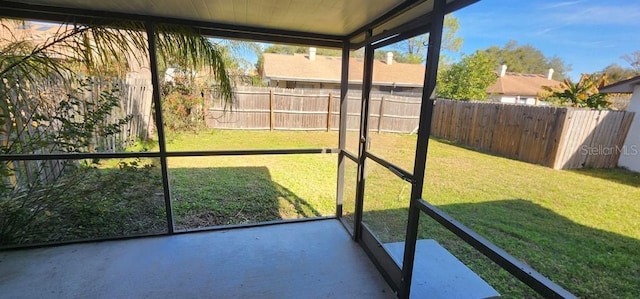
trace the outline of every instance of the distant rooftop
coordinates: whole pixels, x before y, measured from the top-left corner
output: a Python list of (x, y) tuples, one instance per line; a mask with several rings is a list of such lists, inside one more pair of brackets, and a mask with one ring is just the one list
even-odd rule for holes
[[(264, 77), (271, 80), (283, 80), (305, 82), (313, 82), (340, 83), (341, 73), (341, 57), (336, 57), (316, 55), (314, 59), (310, 59), (309, 54), (296, 54), (292, 55), (264, 53)], [(424, 64), (414, 64), (400, 63), (393, 61), (389, 64), (385, 61), (375, 59), (373, 69), (373, 84), (387, 86), (422, 87), (424, 78), (425, 68)], [(357, 83), (362, 81), (364, 59), (360, 58), (350, 58), (349, 65), (349, 82)]]
[(632, 93), (635, 86), (640, 84), (640, 76), (636, 76), (629, 79), (614, 83), (603, 87), (599, 89), (599, 92), (604, 93)]
[(541, 90), (543, 86), (548, 86), (550, 87), (559, 86), (562, 82), (548, 78), (548, 74), (547, 76), (540, 74), (528, 74), (509, 72), (505, 72), (503, 76), (498, 75), (496, 82), (487, 88), (487, 93), (492, 94), (496, 94), (516, 96), (529, 96), (536, 97)]

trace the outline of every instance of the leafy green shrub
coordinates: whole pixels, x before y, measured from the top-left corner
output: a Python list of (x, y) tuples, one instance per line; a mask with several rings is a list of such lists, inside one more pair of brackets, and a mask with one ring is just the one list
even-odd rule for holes
[(583, 74), (578, 82), (574, 83), (569, 79), (565, 79), (561, 85), (556, 87), (551, 87), (543, 86), (543, 92), (542, 96), (544, 100), (558, 105), (582, 108), (603, 109), (609, 108), (611, 103), (607, 98), (605, 94), (599, 93), (598, 87), (604, 84), (605, 77), (603, 76), (591, 75)]
[(197, 132), (205, 127), (204, 115), (205, 107), (201, 84), (197, 84), (194, 79), (187, 75), (179, 74), (174, 76), (172, 82), (164, 82), (161, 87), (163, 117), (165, 128), (171, 132), (182, 132), (186, 131)]
[(490, 59), (487, 54), (479, 51), (469, 56), (464, 56), (460, 62), (452, 65), (450, 69), (439, 72), (437, 93), (438, 97), (456, 100), (486, 100), (487, 96), (486, 90), (496, 79)]
[(186, 95), (178, 92), (173, 92), (164, 98), (163, 105), (163, 113), (165, 128), (174, 131), (192, 131), (196, 132), (200, 129), (204, 127), (204, 108), (203, 110), (204, 101), (201, 96)]
[[(83, 153), (117, 150), (128, 145), (120, 140), (104, 142), (109, 137), (117, 137), (128, 117), (118, 119), (110, 113), (119, 104), (118, 90), (108, 90), (97, 96), (82, 84), (79, 89), (69, 92), (78, 77), (109, 73), (122, 75), (132, 59), (149, 55), (144, 22), (121, 22), (105, 24), (61, 24), (56, 34), (41, 44), (19, 38), (23, 34), (12, 34), (13, 22), (1, 19), (0, 27), (10, 31), (0, 44), (0, 155), (22, 154)], [(56, 225), (78, 229), (82, 225), (68, 217), (79, 216), (95, 227), (106, 226), (115, 222), (132, 223), (117, 217), (126, 217), (126, 213), (141, 209), (131, 207), (150, 207), (142, 194), (153, 198), (158, 186), (145, 184), (153, 170), (144, 166), (122, 166), (111, 172), (114, 176), (98, 175), (107, 170), (100, 169), (101, 161), (96, 160), (83, 162), (47, 159), (36, 161), (18, 159), (21, 161), (0, 161), (0, 245), (62, 239), (73, 237), (73, 232), (53, 229)], [(232, 87), (222, 51), (208, 39), (185, 27), (161, 24), (154, 26), (157, 54), (162, 64), (177, 60), (192, 69), (206, 69), (221, 87), (222, 98), (229, 103), (232, 98)], [(110, 216), (110, 222), (101, 212), (93, 216), (95, 211), (121, 211)], [(83, 100), (83, 93), (95, 96), (90, 100)], [(66, 218), (65, 223), (53, 221)], [(83, 215), (93, 215), (84, 219)]]
[[(24, 93), (32, 97), (8, 96), (1, 101), (4, 105), (0, 108), (4, 120), (0, 135), (5, 140), (0, 146), (0, 154), (67, 153), (77, 153), (94, 152), (101, 149), (105, 144), (104, 139), (120, 133), (122, 125), (129, 121), (129, 117), (111, 120), (111, 113), (119, 104), (120, 95), (118, 89), (112, 89), (101, 92), (97, 98), (82, 98), (91, 84), (91, 78), (79, 82), (79, 86), (60, 100), (60, 94), (65, 88), (58, 89), (50, 95), (35, 89)], [(73, 193), (86, 179), (85, 167), (76, 161), (64, 160), (34, 161), (5, 161), (0, 162), (0, 245), (25, 242), (29, 240), (29, 235), (39, 231), (53, 212), (70, 206), (78, 195)], [(99, 160), (85, 162), (94, 167), (99, 166)]]

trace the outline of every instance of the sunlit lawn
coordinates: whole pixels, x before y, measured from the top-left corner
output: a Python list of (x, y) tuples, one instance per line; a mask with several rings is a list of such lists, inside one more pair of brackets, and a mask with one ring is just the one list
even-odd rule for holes
[[(580, 297), (598, 298), (613, 297), (640, 298), (640, 206), (640, 175), (621, 170), (595, 170), (561, 171), (477, 152), (436, 140), (431, 140), (427, 165), (424, 198)], [(172, 194), (179, 227), (194, 227), (212, 224), (238, 223), (333, 214), (335, 209), (335, 190), (337, 154), (319, 154), (315, 155), (284, 155), (178, 158), (169, 158)], [(337, 132), (312, 132), (207, 131), (196, 134), (173, 135), (168, 145), (169, 151), (200, 150), (337, 147)], [(385, 242), (402, 240), (411, 186), (384, 168), (368, 162), (364, 220)], [(422, 215), (420, 237), (437, 239), (507, 297), (527, 297), (535, 295), (503, 271)], [(371, 151), (411, 172), (416, 135), (373, 134)], [(348, 162), (346, 176), (345, 209), (347, 216), (352, 209), (355, 186), (355, 163)], [(350, 147), (355, 153), (355, 135), (349, 137)]]

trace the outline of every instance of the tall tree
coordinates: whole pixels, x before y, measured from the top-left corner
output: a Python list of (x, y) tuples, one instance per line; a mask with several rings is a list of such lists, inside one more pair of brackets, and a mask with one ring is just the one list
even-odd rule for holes
[(438, 81), (437, 93), (439, 97), (458, 100), (486, 100), (487, 96), (486, 90), (496, 79), (491, 59), (485, 52), (478, 51), (473, 54), (462, 58), (460, 62), (453, 64), (448, 70), (441, 72)]
[(640, 73), (640, 51), (635, 51), (635, 52), (628, 54), (622, 55), (622, 59), (629, 63), (635, 72)]
[[(392, 45), (390, 50), (380, 49), (375, 52), (375, 59), (386, 59), (386, 53), (390, 52), (394, 53), (394, 59), (396, 62), (418, 64), (424, 62), (428, 45), (428, 33), (410, 38)], [(457, 18), (451, 15), (446, 15), (444, 22), (444, 28), (442, 42), (442, 49), (446, 52), (441, 56), (441, 60), (445, 61), (449, 60), (446, 53), (453, 53), (457, 52), (461, 49), (463, 41), (461, 37), (456, 36), (459, 29), (459, 22)], [(287, 45), (273, 44), (264, 49), (263, 53), (289, 54), (288, 55), (308, 53), (308, 47)], [(337, 49), (317, 48), (317, 55), (330, 56), (341, 56), (341, 50)], [(363, 51), (356, 51), (354, 55), (357, 57), (362, 57)], [(256, 64), (256, 69), (261, 70), (262, 64)]]
[(631, 68), (625, 68), (619, 65), (614, 63), (609, 65), (603, 69), (600, 73), (605, 74), (607, 79), (606, 85), (628, 79), (634, 76), (640, 75), (640, 71), (636, 71)]
[[(393, 47), (401, 53), (403, 53), (403, 59), (408, 63), (423, 63), (426, 55), (426, 50), (428, 47), (428, 33), (410, 38), (395, 44)], [(446, 52), (441, 55), (441, 59), (448, 60), (447, 52), (452, 53), (458, 52), (461, 48), (464, 40), (460, 37), (456, 36), (457, 32), (459, 29), (459, 21), (454, 15), (447, 15), (444, 20), (444, 25), (441, 48)]]
[(272, 44), (264, 49), (264, 53), (286, 54), (291, 55), (295, 54), (296, 53), (300, 54), (301, 53), (307, 53), (308, 51), (308, 47), (298, 46), (286, 45), (276, 44)]
[(212, 43), (217, 47), (221, 49), (224, 55), (225, 63), (228, 69), (232, 71), (246, 71), (254, 67), (252, 64), (246, 57), (254, 55), (258, 55), (262, 53), (262, 49), (259, 43), (254, 42), (223, 39), (211, 39)]
[[(277, 44), (273, 44), (265, 48), (263, 52), (265, 53), (286, 54), (290, 55), (297, 54), (303, 54), (308, 53), (310, 47), (301, 46), (285, 45)], [(342, 51), (340, 49), (324, 48), (320, 47), (316, 49), (316, 54), (323, 56), (331, 56), (338, 57), (342, 55)]]
[(506, 64), (509, 71), (518, 73), (541, 74), (546, 74), (549, 68), (554, 68), (553, 78), (557, 80), (562, 80), (571, 69), (562, 59), (556, 56), (546, 57), (541, 51), (530, 45), (520, 45), (514, 40), (507, 42), (504, 47), (493, 46), (483, 50), (491, 59), (495, 69), (502, 64)]

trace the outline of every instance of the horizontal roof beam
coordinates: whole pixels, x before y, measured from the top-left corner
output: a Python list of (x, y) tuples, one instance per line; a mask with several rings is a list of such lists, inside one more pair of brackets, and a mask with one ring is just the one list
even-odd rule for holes
[[(433, 17), (433, 13), (429, 12), (392, 29), (387, 30), (361, 42), (352, 44), (351, 49), (358, 49), (369, 43), (375, 43), (378, 41), (384, 40), (384, 45), (376, 45), (376, 47), (380, 47), (392, 44), (398, 41), (429, 32), (430, 28), (429, 27)], [(453, 12), (479, 1), (481, 0), (458, 0), (446, 5), (445, 10), (445, 14)], [(367, 28), (373, 29), (385, 21), (379, 22), (375, 21), (360, 29)], [(347, 36), (352, 39), (362, 34), (359, 30)], [(392, 35), (397, 35), (390, 42), (386, 40)], [(413, 1), (406, 1), (412, 3), (412, 6), (408, 7), (407, 9), (417, 4)]]
[(117, 20), (132, 21), (150, 21), (156, 23), (174, 24), (190, 27), (198, 30), (201, 34), (206, 35), (227, 38), (292, 44), (311, 45), (335, 48), (342, 48), (344, 37), (296, 31), (281, 30), (219, 23), (172, 18), (113, 12), (58, 7), (39, 5), (30, 5), (8, 1), (0, 1), (0, 17), (21, 18), (55, 22), (84, 24), (107, 23)]
[(406, 0), (386, 13), (379, 17), (374, 20), (368, 24), (358, 29), (346, 37), (350, 39), (362, 34), (368, 30), (376, 27), (405, 12), (411, 8), (423, 2), (424, 1), (418, 0)]

